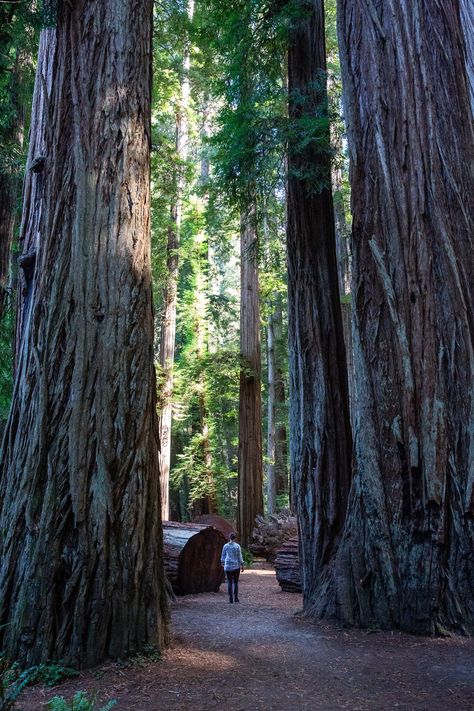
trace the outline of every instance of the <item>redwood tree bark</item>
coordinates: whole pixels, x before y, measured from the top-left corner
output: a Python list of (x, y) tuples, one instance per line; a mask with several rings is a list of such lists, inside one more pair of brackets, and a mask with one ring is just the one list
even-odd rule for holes
[(241, 362), (239, 404), (238, 492), (238, 528), (242, 545), (246, 548), (250, 543), (256, 515), (263, 513), (263, 479), (261, 378), (260, 317), (258, 267), (258, 243), (255, 208), (251, 208), (242, 216), (241, 225), (241, 297), (240, 320), (240, 350)]
[(267, 388), (267, 461), (266, 469), (267, 487), (267, 509), (269, 514), (274, 513), (277, 507), (277, 496), (289, 494), (288, 469), (287, 461), (288, 457), (287, 430), (286, 426), (287, 414), (285, 398), (285, 387), (283, 370), (280, 363), (279, 352), (282, 336), (282, 318), (281, 295), (276, 293), (272, 297), (267, 327), (267, 369), (268, 373)]
[(276, 298), (275, 309), (272, 316), (274, 337), (275, 357), (275, 411), (276, 420), (275, 443), (275, 463), (276, 489), (277, 495), (289, 494), (288, 457), (288, 447), (287, 426), (288, 414), (285, 390), (285, 378), (284, 373), (285, 367), (280, 361), (278, 349), (278, 344), (282, 344), (283, 334), (283, 317), (281, 301), (283, 297), (279, 293)]
[[(208, 395), (206, 387), (205, 356), (209, 349), (209, 330), (207, 322), (207, 315), (209, 286), (208, 279), (209, 253), (209, 242), (204, 230), (199, 230), (195, 237), (193, 248), (194, 252), (194, 276), (195, 280), (194, 301), (194, 330), (196, 342), (196, 357), (200, 365), (198, 378), (199, 382), (199, 428), (201, 436), (202, 455), (202, 483), (205, 494), (193, 503), (194, 517), (206, 514), (214, 514), (218, 512), (218, 507), (216, 485), (214, 478), (212, 449), (209, 425), (209, 416)], [(202, 156), (201, 161), (201, 171), (200, 178), (202, 189), (205, 189), (209, 174), (209, 162), (207, 156)], [(202, 208), (204, 212), (208, 200), (207, 191), (203, 196), (203, 203)], [(203, 134), (207, 133), (205, 124)], [(207, 108), (207, 101), (204, 108), (205, 112)]]
[[(299, 526), (304, 602), (305, 609), (311, 605), (318, 591), (322, 573), (329, 561), (343, 524), (350, 482), (351, 439), (345, 353), (339, 297), (335, 242), (334, 216), (330, 186), (329, 131), (328, 125), (316, 141), (304, 142), (303, 147), (290, 144), (288, 159), (288, 220), (287, 224), (290, 372), (290, 457)], [(291, 33), (288, 56), (289, 76), (289, 111), (291, 119), (320, 120), (327, 116), (323, 1), (319, 0), (304, 0), (301, 4), (302, 12)], [(315, 167), (323, 185), (314, 186), (309, 179)]]
[(268, 372), (267, 391), (267, 459), (268, 459), (266, 471), (267, 477), (267, 510), (269, 514), (275, 513), (276, 509), (277, 484), (275, 466), (276, 424), (276, 402), (275, 363), (275, 346), (273, 316), (272, 310), (268, 315), (267, 332), (267, 368)]
[(12, 408), (5, 436), (0, 477), (0, 648), (26, 665), (57, 658), (82, 667), (137, 651), (150, 643), (161, 649), (166, 640), (167, 607), (163, 581), (153, 344), (149, 224), (151, 0), (137, 4), (131, 0), (78, 0), (58, 5), (57, 39), (45, 150), (44, 186), (34, 291), (29, 327), (21, 350)]
[(31, 305), (33, 302), (34, 277), (40, 237), (40, 227), (43, 205), (44, 174), (46, 146), (46, 128), (50, 121), (49, 110), (56, 51), (56, 30), (53, 26), (41, 30), (31, 114), (30, 133), (26, 171), (23, 190), (22, 215), (19, 240), (20, 249), (15, 340), (15, 369), (18, 365), (23, 334), (27, 326)]
[(474, 136), (458, 0), (435, 4), (426, 0), (361, 3), (339, 0), (340, 43), (351, 162), (355, 328), (354, 335), (356, 394), (355, 425), (355, 476), (343, 541), (318, 612), (349, 622), (428, 634), (445, 628), (474, 633), (474, 549), (473, 390), (472, 252), (474, 201), (471, 170), (474, 163)]
[(466, 61), (467, 74), (470, 88), (471, 109), (474, 116), (474, 5), (471, 0), (459, 0), (460, 4), (461, 22), (463, 29), (465, 43)]

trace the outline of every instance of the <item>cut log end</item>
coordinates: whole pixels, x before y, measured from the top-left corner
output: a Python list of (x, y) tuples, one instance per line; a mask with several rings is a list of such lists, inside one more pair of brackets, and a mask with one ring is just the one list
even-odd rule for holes
[(302, 589), (299, 560), (298, 538), (291, 538), (282, 545), (278, 550), (274, 563), (277, 580), (282, 590), (286, 592), (302, 593)]
[(171, 522), (163, 522), (163, 542), (165, 571), (176, 594), (181, 595), (193, 594), (205, 592), (217, 592), (224, 578), (224, 573), (220, 561), (222, 549), (226, 541), (225, 535), (212, 526)]

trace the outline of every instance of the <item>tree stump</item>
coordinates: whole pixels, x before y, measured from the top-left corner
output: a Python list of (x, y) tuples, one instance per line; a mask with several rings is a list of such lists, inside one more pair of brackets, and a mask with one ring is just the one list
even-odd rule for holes
[(278, 550), (274, 563), (277, 580), (283, 591), (288, 592), (302, 593), (299, 559), (298, 538), (294, 537), (285, 542)]
[(178, 595), (183, 595), (207, 592), (217, 592), (224, 578), (224, 573), (220, 561), (222, 549), (226, 541), (225, 536), (217, 528), (193, 523), (163, 522), (163, 541), (165, 570), (174, 591)]

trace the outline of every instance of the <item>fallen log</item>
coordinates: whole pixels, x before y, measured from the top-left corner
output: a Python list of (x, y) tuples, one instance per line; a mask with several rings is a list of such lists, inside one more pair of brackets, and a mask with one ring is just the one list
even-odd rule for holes
[(299, 560), (298, 538), (294, 537), (285, 542), (278, 550), (274, 563), (276, 573), (276, 577), (279, 584), (283, 591), (301, 593), (302, 589)]
[(201, 525), (211, 526), (215, 528), (219, 531), (228, 539), (230, 533), (235, 532), (235, 528), (232, 523), (231, 523), (221, 516), (214, 514), (205, 514), (197, 517), (193, 519), (193, 523)]
[(226, 541), (225, 536), (217, 529), (209, 526), (192, 523), (163, 522), (163, 545), (165, 570), (174, 591), (178, 595), (184, 595), (205, 592), (217, 592), (224, 578), (224, 573), (220, 561), (222, 549)]
[(249, 547), (252, 554), (258, 557), (265, 557), (268, 561), (273, 562), (277, 552), (280, 547), (285, 541), (297, 536), (297, 522), (296, 518), (287, 508), (276, 514), (272, 514), (265, 518), (259, 515), (255, 518), (255, 526), (252, 533), (252, 542)]

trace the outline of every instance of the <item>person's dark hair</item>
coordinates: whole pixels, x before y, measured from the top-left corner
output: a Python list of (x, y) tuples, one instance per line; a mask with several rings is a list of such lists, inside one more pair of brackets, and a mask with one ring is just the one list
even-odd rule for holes
[(229, 540), (233, 541), (236, 537), (236, 535), (233, 531), (229, 536)]

